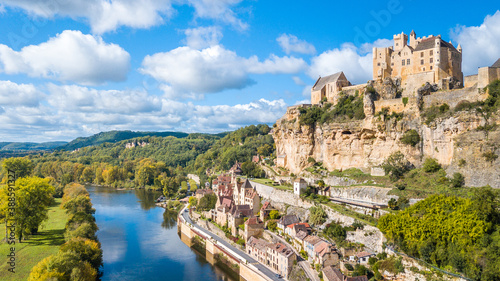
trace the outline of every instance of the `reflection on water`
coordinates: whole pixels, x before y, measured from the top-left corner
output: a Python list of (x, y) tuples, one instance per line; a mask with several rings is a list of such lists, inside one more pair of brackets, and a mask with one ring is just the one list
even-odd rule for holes
[(100, 187), (88, 187), (89, 192), (96, 212), (95, 216), (99, 229), (97, 235), (103, 250), (103, 281), (112, 280), (180, 280), (184, 281), (199, 280), (209, 281), (216, 280), (228, 280), (227, 275), (221, 270), (209, 264), (201, 255), (197, 255), (194, 251), (181, 241), (177, 233), (177, 217), (175, 212), (171, 212), (155, 206), (154, 201), (160, 194), (143, 190), (117, 190)]
[(163, 221), (161, 225), (163, 227), (166, 229), (170, 229), (177, 226), (177, 212), (169, 210), (165, 210), (163, 214)]

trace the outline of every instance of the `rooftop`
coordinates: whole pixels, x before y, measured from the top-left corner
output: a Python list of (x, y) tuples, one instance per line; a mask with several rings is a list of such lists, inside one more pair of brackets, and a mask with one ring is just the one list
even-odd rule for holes
[(315, 245), (318, 243), (324, 241), (322, 240), (318, 237), (313, 235), (309, 235), (311, 236), (307, 236), (304, 240), (306, 242), (310, 244)]
[(344, 72), (337, 72), (337, 73), (327, 76), (319, 78), (313, 87), (313, 91), (316, 91), (322, 89), (326, 84), (334, 82), (338, 80), (343, 73)]
[(330, 281), (343, 281), (344, 277), (340, 270), (331, 266), (330, 266), (323, 268), (323, 272), (324, 276), (325, 277)]
[(500, 68), (500, 58), (490, 67), (499, 68)]

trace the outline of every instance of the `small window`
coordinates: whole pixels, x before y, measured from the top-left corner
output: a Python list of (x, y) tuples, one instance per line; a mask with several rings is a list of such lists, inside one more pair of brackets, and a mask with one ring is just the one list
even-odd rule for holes
[(425, 71), (425, 67), (423, 67), (423, 71)]
[(430, 50), (430, 56), (434, 55), (433, 54), (433, 50)]
[(430, 66), (430, 70), (433, 70), (433, 66)]
[(425, 64), (424, 63), (424, 60), (421, 60), (421, 65)]
[(410, 59), (407, 59), (407, 65), (410, 65)]
[(396, 46), (399, 46), (398, 42), (397, 44), (396, 42)]
[(419, 56), (424, 57), (424, 52), (421, 52), (421, 55)]
[(378, 63), (377, 66), (380, 66), (380, 63)]
[(433, 58), (430, 58), (430, 63), (433, 63)]
[(391, 63), (391, 66), (394, 66), (394, 63)]
[(402, 63), (403, 67), (405, 64), (405, 60), (403, 58)]

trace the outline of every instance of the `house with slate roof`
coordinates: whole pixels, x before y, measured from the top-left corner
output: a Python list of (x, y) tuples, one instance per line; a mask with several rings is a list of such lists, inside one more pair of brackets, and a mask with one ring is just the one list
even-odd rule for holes
[(323, 100), (336, 104), (338, 99), (338, 95), (342, 90), (343, 86), (344, 87), (350, 86), (351, 84), (347, 79), (343, 72), (340, 72), (324, 77), (319, 77), (314, 85), (311, 90), (311, 104), (319, 104)]

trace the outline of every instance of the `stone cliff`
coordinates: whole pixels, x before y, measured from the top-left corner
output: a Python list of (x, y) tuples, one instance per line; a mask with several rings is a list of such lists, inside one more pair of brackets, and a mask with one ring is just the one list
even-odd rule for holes
[[(307, 105), (290, 107), (285, 115), (277, 121), (272, 132), (276, 145), (277, 154), (282, 160), (277, 164), (298, 175), (307, 167), (311, 165), (308, 160), (311, 157), (330, 171), (337, 169), (358, 168), (369, 173), (370, 168), (379, 166), (393, 153), (400, 150), (414, 166), (419, 167), (426, 157), (436, 158), (449, 174), (460, 171), (465, 177), (467, 186), (480, 186), (489, 184), (493, 187), (500, 188), (500, 160), (487, 159), (483, 154), (489, 152), (500, 156), (500, 132), (493, 124), (499, 124), (498, 112), (487, 118), (475, 110), (463, 111), (453, 111), (425, 124), (425, 118), (418, 109), (405, 111), (400, 118), (381, 115), (374, 116), (374, 105), (365, 96), (365, 119), (356, 121), (337, 123), (317, 123), (310, 125), (303, 125), (300, 121), (300, 110)], [(420, 142), (414, 146), (404, 144), (400, 141), (404, 133), (411, 129), (416, 130), (421, 138)], [(484, 125), (494, 126), (490, 130), (478, 131)]]

